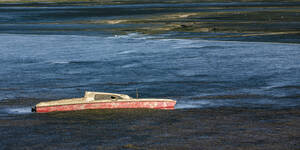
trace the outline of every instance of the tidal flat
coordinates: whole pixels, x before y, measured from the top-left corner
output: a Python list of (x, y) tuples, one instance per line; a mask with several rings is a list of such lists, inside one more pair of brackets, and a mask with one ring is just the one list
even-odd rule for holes
[(289, 149), (299, 149), (299, 131), (300, 113), (298, 108), (280, 109), (275, 110), (262, 108), (251, 109), (247, 108), (228, 108), (208, 109), (194, 109), (167, 111), (157, 110), (94, 110), (71, 112), (62, 112), (46, 114), (35, 114), (24, 116), (21, 115), (14, 120), (1, 118), (0, 120), (1, 140), (1, 149), (95, 149), (99, 150), (134, 149), (164, 149), (168, 150), (195, 149), (234, 149), (259, 150), (272, 149), (276, 150)]
[[(296, 0), (277, 1), (263, 0), (218, 1), (214, 0), (135, 0), (79, 0), (6, 0), (0, 2), (0, 150), (33, 149), (65, 150), (84, 149), (108, 150), (129, 149), (164, 149), (169, 150), (195, 149), (222, 150), (234, 149), (250, 150), (281, 149), (299, 150), (300, 130), (300, 33), (300, 1)], [(91, 110), (68, 112), (57, 112), (46, 114), (31, 113), (31, 107), (40, 102), (67, 98), (82, 97), (85, 91), (96, 91), (126, 94), (134, 97), (138, 88), (140, 98), (169, 98), (177, 101), (174, 111), (142, 109)]]
[(145, 0), (141, 1), (131, 0), (118, 1), (108, 0), (99, 1), (95, 0), (80, 1), (74, 0), (50, 0), (40, 1), (30, 0), (26, 1), (18, 0), (12, 0), (8, 1), (2, 1), (0, 4), (1, 13), (3, 17), (0, 21), (1, 33), (41, 33), (81, 34), (92, 35), (101, 32), (107, 32), (118, 35), (132, 33), (138, 33), (150, 35), (155, 34), (169, 34), (176, 38), (184, 38), (189, 39), (193, 38), (222, 40), (245, 41), (279, 42), (290, 43), (299, 43), (300, 27), (300, 1), (295, 0), (287, 1), (254, 1), (250, 0), (244, 1), (233, 1), (229, 2), (220, 0), (216, 1), (207, 0), (199, 2), (194, 0), (180, 1), (155, 1)]

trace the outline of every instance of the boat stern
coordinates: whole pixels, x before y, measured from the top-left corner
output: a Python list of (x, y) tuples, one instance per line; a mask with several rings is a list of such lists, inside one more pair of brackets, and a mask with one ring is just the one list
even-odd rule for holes
[(34, 107), (31, 107), (31, 112), (36, 112), (36, 106), (32, 106)]

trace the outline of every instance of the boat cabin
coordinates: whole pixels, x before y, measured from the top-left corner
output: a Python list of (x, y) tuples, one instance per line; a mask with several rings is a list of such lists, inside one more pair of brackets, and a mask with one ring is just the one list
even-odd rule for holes
[(87, 92), (89, 91), (85, 92), (84, 100), (85, 99), (87, 101), (91, 101), (95, 100), (99, 101), (104, 100), (127, 100), (132, 98), (127, 95), (119, 94), (108, 93), (98, 92)]

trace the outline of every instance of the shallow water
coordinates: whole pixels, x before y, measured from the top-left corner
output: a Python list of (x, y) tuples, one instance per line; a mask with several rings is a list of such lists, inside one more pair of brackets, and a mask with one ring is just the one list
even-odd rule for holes
[[(191, 3), (191, 1), (136, 1), (132, 1), (127, 1), (113, 2), (115, 5), (109, 5), (105, 2), (93, 3), (26, 3), (6, 4), (0, 3), (0, 32), (5, 33), (59, 35), (96, 35), (101, 36), (107, 32), (114, 32), (117, 34), (125, 34), (135, 32), (140, 32), (152, 34), (156, 34), (157, 30), (147, 30), (147, 28), (157, 29), (161, 32), (167, 32), (157, 27), (172, 30), (171, 37), (188, 38), (197, 38), (242, 41), (258, 41), (271, 42), (300, 43), (298, 33), (300, 24), (298, 20), (300, 3), (295, 1), (279, 2), (224, 2), (216, 1)], [(191, 26), (191, 29), (196, 28), (208, 28), (212, 32), (195, 32), (189, 28), (175, 28), (179, 25), (188, 25), (192, 22), (198, 24), (203, 24), (200, 26)], [(158, 16), (168, 16), (168, 15), (179, 17), (176, 19), (158, 19)], [(105, 23), (105, 21), (124, 20), (116, 24)], [(179, 16), (185, 14), (188, 15), (195, 13), (199, 15), (183, 18)]]
[(17, 105), (22, 101), (21, 107), (26, 107), (38, 102), (53, 99), (77, 97), (82, 97), (85, 91), (99, 91), (129, 94), (134, 97), (137, 88), (141, 97), (148, 97), (171, 98), (178, 101), (176, 108), (194, 108), (227, 106), (248, 107), (261, 107), (266, 105), (274, 107), (284, 107), (299, 106), (300, 89), (300, 64), (298, 58), (300, 57), (299, 44), (268, 43), (254, 42), (242, 42), (171, 39), (167, 39), (162, 36), (148, 36), (136, 34), (117, 36), (106, 35), (102, 36), (54, 35), (38, 35), (0, 34), (1, 63), (0, 101), (8, 101), (13, 100), (10, 105)]
[[(145, 149), (263, 149), (267, 147), (271, 149), (299, 149), (299, 136), (300, 74), (300, 44), (225, 41), (190, 39), (174, 39), (174, 36), (186, 36), (182, 33), (171, 33), (154, 36), (150, 36), (133, 33), (126, 35), (115, 35), (97, 29), (110, 28), (116, 28), (129, 25), (114, 25), (72, 24), (38, 24), (42, 22), (47, 22), (102, 19), (102, 18), (117, 19), (154, 13), (175, 12), (184, 7), (193, 7), (187, 11), (199, 11), (199, 7), (223, 6), (238, 7), (242, 5), (257, 6), (261, 3), (205, 3), (201, 4), (169, 4), (82, 6), (50, 6), (50, 4), (30, 4), (28, 8), (18, 4), (0, 5), (0, 142), (0, 149)], [(31, 107), (39, 102), (65, 98), (82, 97), (85, 91), (97, 91), (127, 94), (134, 97), (138, 88), (139, 97), (171, 98), (177, 101), (174, 111), (148, 110), (95, 110), (41, 114), (31, 113)], [(154, 9), (159, 7), (170, 8), (169, 10)], [(290, 3), (271, 3), (275, 6)], [(120, 10), (112, 14), (107, 12), (116, 9)], [(70, 15), (62, 15), (71, 10)], [(270, 2), (261, 4), (271, 6)], [(261, 37), (268, 38), (273, 41), (272, 37)], [(247, 8), (248, 12), (253, 8)]]
[[(239, 148), (275, 147), (281, 149), (297, 149), (297, 130), (299, 119), (300, 71), (299, 56), (299, 44), (270, 43), (254, 42), (242, 42), (170, 39), (163, 36), (148, 36), (136, 34), (117, 36), (106, 34), (99, 36), (62, 35), (0, 34), (0, 41), (0, 133), (0, 149), (130, 149), (218, 149), (225, 146), (232, 149)], [(41, 101), (64, 98), (82, 97), (85, 91), (98, 91), (128, 94), (134, 98), (137, 88), (141, 97), (169, 98), (177, 100), (176, 110), (172, 111), (146, 110), (101, 110), (36, 114), (30, 112), (32, 106)], [(245, 141), (258, 144), (245, 144)], [(255, 140), (251, 137), (261, 137)]]

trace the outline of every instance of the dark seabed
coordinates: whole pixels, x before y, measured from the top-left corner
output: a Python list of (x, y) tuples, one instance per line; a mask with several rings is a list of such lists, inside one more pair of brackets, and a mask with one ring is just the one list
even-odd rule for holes
[[(300, 60), (300, 45), (285, 43), (224, 41), (197, 39), (177, 39), (179, 32), (173, 32), (156, 35), (145, 35), (137, 33), (131, 33), (124, 35), (115, 34), (104, 29), (118, 28), (131, 25), (127, 24), (114, 25), (76, 24), (39, 24), (42, 22), (73, 21), (79, 18), (73, 18), (63, 13), (67, 10), (79, 16), (80, 21), (84, 18), (100, 18), (110, 17), (125, 18), (131, 15), (146, 15), (150, 13), (157, 13), (138, 5), (106, 6), (79, 6), (58, 6), (19, 7), (16, 3), (11, 6), (1, 5), (0, 14), (0, 149), (135, 149), (271, 149), (300, 149)], [(128, 94), (134, 98), (137, 88), (141, 97), (171, 98), (178, 101), (174, 111), (156, 110), (94, 110), (40, 114), (31, 113), (31, 107), (39, 102), (64, 98), (82, 97), (85, 91), (98, 91)], [(125, 7), (117, 11), (115, 7)], [(126, 12), (125, 16), (119, 15)]]

